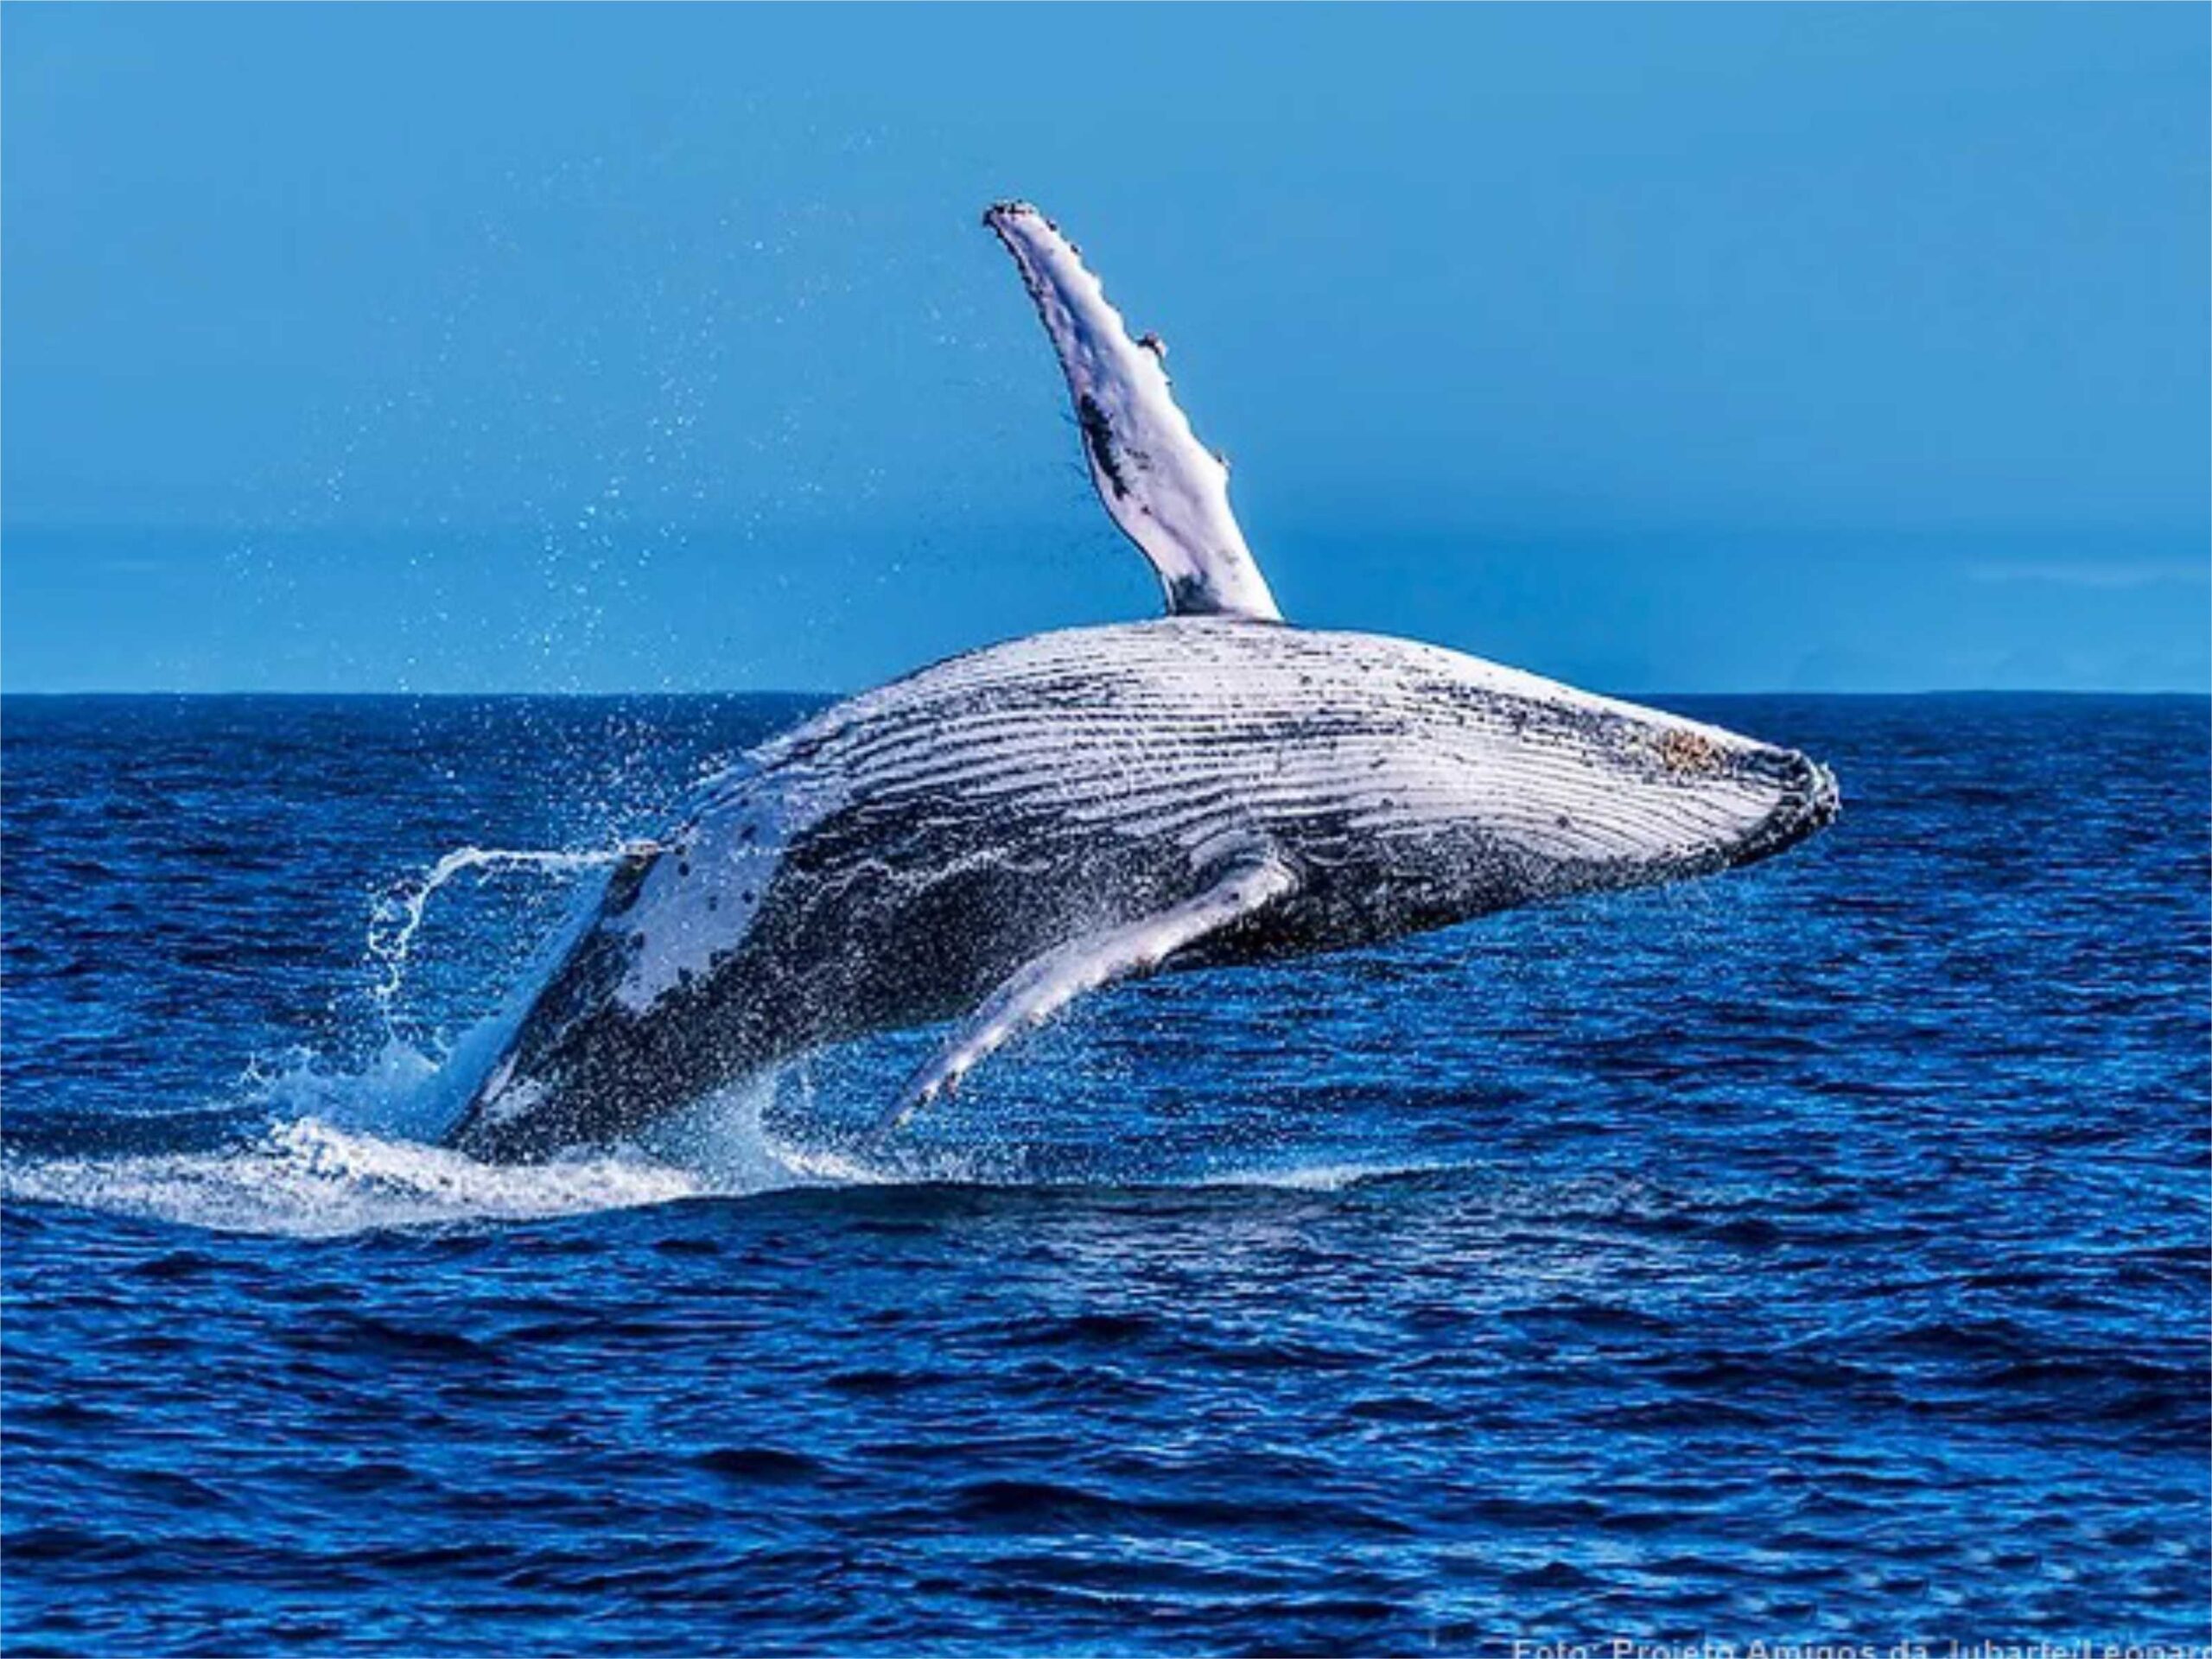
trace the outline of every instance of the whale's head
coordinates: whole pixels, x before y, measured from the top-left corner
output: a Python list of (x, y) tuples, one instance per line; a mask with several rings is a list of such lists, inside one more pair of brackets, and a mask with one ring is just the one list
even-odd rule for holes
[(1803, 753), (1663, 711), (1586, 693), (1457, 653), (1421, 646), (1395, 658), (1385, 688), (1371, 672), (1364, 685), (1377, 717), (1363, 779), (1338, 772), (1355, 801), (1353, 823), (1376, 844), (1395, 900), (1432, 921), (1470, 916), (1532, 899), (1668, 881), (1752, 864), (1793, 848), (1837, 817), (1840, 796), (1834, 773)]

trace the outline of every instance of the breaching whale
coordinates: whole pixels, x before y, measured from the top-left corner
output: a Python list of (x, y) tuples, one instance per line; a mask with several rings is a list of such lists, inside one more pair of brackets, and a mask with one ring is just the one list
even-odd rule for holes
[(782, 1058), (875, 1030), (957, 1022), (884, 1113), (888, 1125), (953, 1085), (994, 1050), (1090, 989), (1160, 969), (1243, 963), (1382, 941), (1545, 899), (1707, 874), (1778, 854), (1830, 821), (1839, 808), (1833, 774), (1801, 753), (1426, 644), (1287, 626), (1230, 509), (1226, 465), (1200, 443), (1173, 398), (1156, 339), (1132, 338), (1073, 245), (1032, 206), (1009, 201), (984, 217), (1016, 264), (1065, 370), (1089, 470), (1109, 513), (1154, 566), (1166, 595), (1165, 618), (1045, 633), (970, 652), (833, 706), (709, 781), (674, 833), (620, 861), (467, 1103), (449, 1139), (474, 1156), (525, 1160), (618, 1137)]

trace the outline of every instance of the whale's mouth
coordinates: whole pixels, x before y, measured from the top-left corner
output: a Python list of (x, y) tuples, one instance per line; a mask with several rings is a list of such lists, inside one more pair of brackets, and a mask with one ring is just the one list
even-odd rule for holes
[(1777, 751), (1770, 763), (1781, 792), (1775, 808), (1730, 852), (1728, 866), (1736, 868), (1768, 859), (1794, 848), (1834, 820), (1841, 810), (1840, 790), (1833, 771), (1797, 751)]

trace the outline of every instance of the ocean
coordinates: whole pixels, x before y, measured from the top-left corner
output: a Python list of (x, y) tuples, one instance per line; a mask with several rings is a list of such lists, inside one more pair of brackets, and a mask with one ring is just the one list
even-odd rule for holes
[(0, 1632), (10, 1653), (1287, 1653), (1507, 1650), (1515, 1640), (1867, 1643), (2212, 1639), (2208, 709), (2202, 697), (1656, 698), (1827, 760), (1844, 783), (1842, 820), (1790, 855), (1711, 881), (1536, 908), (1370, 951), (1116, 988), (991, 1060), (874, 1164), (836, 1151), (932, 1040), (928, 1032), (870, 1039), (730, 1094), (642, 1145), (539, 1170), (482, 1166), (429, 1144), (454, 1047), (498, 1012), (605, 849), (658, 828), (691, 781), (810, 706), (800, 699), (7, 698), (0, 978)]

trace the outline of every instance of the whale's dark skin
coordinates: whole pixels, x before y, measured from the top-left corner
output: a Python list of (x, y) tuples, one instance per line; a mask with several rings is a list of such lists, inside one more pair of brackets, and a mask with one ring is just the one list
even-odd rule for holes
[(1228, 508), (1225, 467), (1198, 442), (1169, 393), (1156, 345), (1133, 340), (1070, 245), (1033, 209), (1007, 203), (986, 217), (1017, 263), (1061, 359), (1100, 498), (1160, 574), (1168, 618), (1028, 637), (958, 657), (843, 702), (756, 751), (709, 788), (675, 834), (622, 861), (470, 1099), (451, 1139), (476, 1156), (524, 1160), (616, 1139), (782, 1058), (879, 1029), (960, 1021), (891, 1107), (895, 1123), (1014, 1035), (1093, 988), (1164, 969), (1232, 965), (1368, 944), (1549, 898), (1710, 874), (1783, 852), (1835, 816), (1834, 778), (1803, 755), (1645, 708), (1602, 698), (1430, 645), (1286, 626)]

